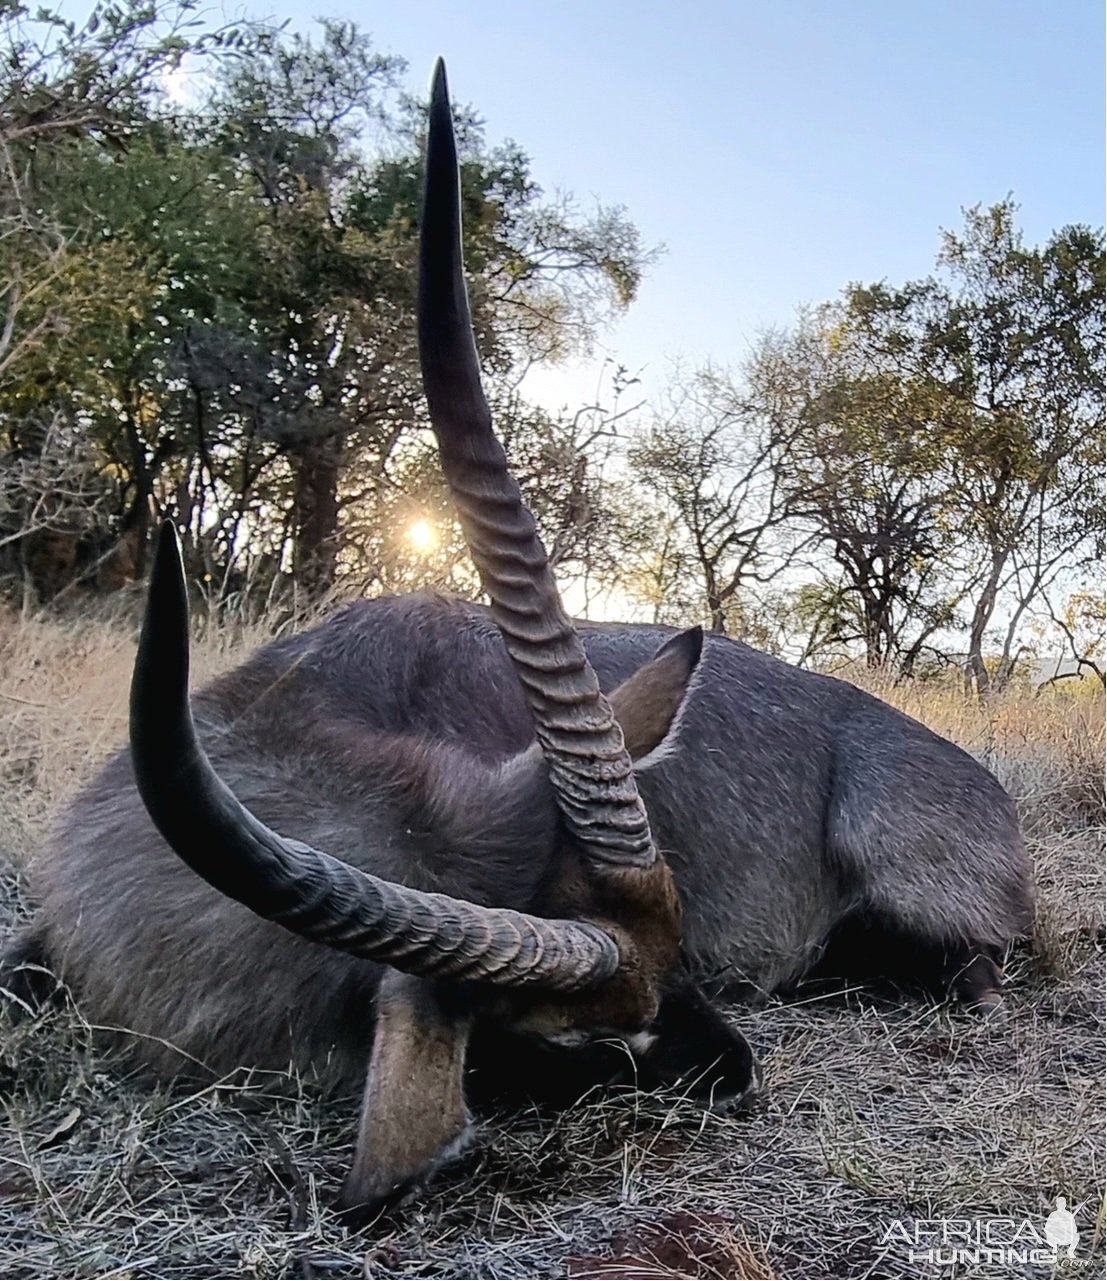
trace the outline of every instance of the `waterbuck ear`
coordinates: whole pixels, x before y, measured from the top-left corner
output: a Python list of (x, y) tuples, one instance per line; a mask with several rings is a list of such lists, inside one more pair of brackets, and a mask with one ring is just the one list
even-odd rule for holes
[(622, 729), (627, 749), (636, 766), (642, 765), (647, 757), (662, 747), (676, 725), (687, 694), (689, 683), (700, 659), (704, 640), (703, 629), (697, 625), (669, 639), (658, 651), (656, 655), (610, 694), (609, 700)]

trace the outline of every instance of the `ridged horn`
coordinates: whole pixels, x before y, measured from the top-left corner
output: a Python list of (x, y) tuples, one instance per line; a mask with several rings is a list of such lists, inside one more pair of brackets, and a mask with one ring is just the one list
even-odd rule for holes
[(621, 962), (617, 943), (599, 928), (585, 923), (543, 919), (510, 910), (487, 907), (390, 883), (269, 829), (242, 805), (218, 776), (196, 737), (188, 693), (190, 647), (186, 585), (176, 530), (166, 521), (160, 532), (131, 689), (130, 738), (137, 788), (159, 832), (184, 862), (219, 891), (304, 938), (420, 976), (446, 977), (510, 986), (532, 985), (560, 992), (578, 991), (613, 975)]
[(444, 64), (440, 59), (435, 68), (428, 130), (418, 298), (418, 331), (424, 390), (444, 469), (469, 547), (530, 706), (557, 800), (569, 829), (593, 864), (649, 867), (657, 856), (621, 731), (560, 600), (547, 555), (493, 429), (490, 409), (483, 391), (464, 276), (461, 235), (459, 168)]

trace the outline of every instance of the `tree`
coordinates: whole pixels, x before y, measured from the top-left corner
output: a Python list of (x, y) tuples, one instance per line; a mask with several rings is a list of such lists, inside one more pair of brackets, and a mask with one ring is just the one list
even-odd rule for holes
[(627, 456), (632, 476), (662, 512), (661, 526), (668, 538), (666, 559), (683, 565), (679, 577), (699, 582), (702, 610), (713, 631), (744, 630), (743, 609), (745, 589), (771, 581), (787, 564), (774, 535), (791, 514), (780, 479), (795, 430), (771, 413), (757, 413), (754, 398), (742, 394), (728, 375), (710, 365), (670, 387), (668, 405), (635, 440)]
[[(223, 38), (188, 25), (190, 10), (159, 11), (107, 9), (80, 31), (45, 18), (49, 39), (14, 34), (10, 78), (0, 84), (22, 183), (0, 242), (12, 287), (0, 354), (0, 417), (11, 478), (39, 475), (32, 463), (48, 426), (52, 439), (79, 439), (96, 495), (94, 529), (64, 516), (89, 549), (127, 539), (138, 574), (155, 512), (177, 517), (193, 574), (219, 596), (286, 577), (308, 599), (327, 591), (339, 572), (364, 572), (366, 558), (345, 544), (346, 531), (367, 530), (390, 503), (398, 471), (409, 481), (430, 464), (412, 318), (421, 173), (421, 111), (398, 94), (400, 59), (380, 53), (352, 24), (326, 21), (312, 38), (253, 27)], [(479, 344), (496, 395), (502, 398), (528, 362), (586, 346), (606, 315), (629, 304), (647, 256), (623, 211), (601, 209), (585, 217), (563, 199), (547, 201), (530, 178), (527, 157), (513, 144), (488, 149), (476, 120), (461, 113), (466, 243)], [(186, 50), (218, 50), (209, 97), (171, 110), (159, 95), (159, 78)], [(7, 498), (0, 547), (23, 553), (28, 519), (63, 524), (62, 504), (26, 496), (18, 513)], [(520, 423), (547, 457), (569, 462), (563, 425), (530, 413)], [(70, 110), (84, 92), (103, 99), (97, 111)], [(587, 467), (571, 458), (578, 509)], [(581, 521), (566, 523), (560, 539), (580, 544)], [(116, 80), (98, 66), (114, 59)], [(79, 492), (67, 479), (54, 493)]]
[(930, 638), (953, 621), (958, 595), (952, 584), (954, 567), (961, 549), (959, 531), (951, 516), (953, 498), (944, 437), (928, 388), (899, 374), (856, 342), (849, 311), (823, 311), (820, 324), (797, 336), (793, 347), (792, 366), (801, 370), (801, 395), (794, 408), (798, 425), (782, 484), (797, 520), (811, 528), (814, 545), (830, 558), (836, 575), (827, 578), (821, 597), (835, 620), (827, 634), (843, 640), (852, 619), (869, 667), (894, 665), (909, 672)]
[(97, 564), (106, 555), (97, 527), (110, 507), (111, 483), (69, 392), (109, 365), (109, 338), (135, 311), (145, 309), (158, 288), (125, 242), (89, 244), (54, 205), (50, 192), (64, 189), (66, 183), (53, 181), (60, 168), (121, 155), (144, 127), (161, 78), (187, 51), (198, 57), (228, 54), (241, 45), (247, 29), (195, 30), (193, 0), (155, 6), (127, 0), (97, 6), (82, 25), (54, 11), (12, 3), (0, 12), (0, 41), (6, 54), (0, 80), (0, 474), (0, 569), (11, 569), (52, 592), (63, 581), (62, 567), (76, 568), (80, 551), (93, 550)]
[[(852, 290), (848, 305), (859, 338), (876, 359), (885, 360), (932, 396), (956, 497), (956, 520), (972, 541), (978, 560), (964, 588), (972, 608), (968, 642), (967, 677), (980, 694), (1010, 678), (1016, 658), (1019, 628), (1028, 607), (1060, 573), (1102, 553), (1101, 483), (1104, 427), (1104, 234), (1079, 225), (1059, 229), (1042, 248), (1026, 247), (1016, 223), (1017, 206), (1011, 200), (966, 211), (964, 230), (944, 233), (938, 277), (896, 289), (880, 286)], [(1002, 599), (1010, 600), (996, 673), (984, 661), (984, 644)]]
[(1107, 612), (1102, 588), (1083, 586), (1072, 592), (1061, 603), (1056, 603), (1049, 592), (1043, 592), (1041, 604), (1050, 625), (1042, 630), (1055, 636), (1059, 633), (1063, 641), (1062, 657), (1056, 668), (1067, 673), (1073, 669), (1077, 675), (1094, 675), (1102, 685), (1107, 686), (1107, 659), (1104, 652), (1107, 641)]
[[(301, 37), (275, 41), (249, 64), (230, 69), (214, 99), (209, 133), (255, 186), (271, 236), (262, 249), (258, 307), (251, 329), (271, 396), (271, 414), (262, 431), (290, 467), (292, 564), (299, 588), (315, 596), (333, 584), (342, 552), (342, 525), (354, 508), (386, 499), (390, 459), (399, 448), (407, 468), (423, 413), (412, 317), (421, 168), (410, 117), (389, 96), (398, 60), (381, 58), (350, 23), (323, 23), (319, 45)], [(563, 207), (547, 205), (529, 177), (526, 156), (512, 145), (488, 151), (474, 119), (461, 119), (466, 240), (478, 341), (491, 376), (507, 377), (527, 360), (552, 356), (590, 338), (602, 312), (583, 306), (599, 297), (620, 308), (631, 300), (644, 259), (633, 228), (619, 211), (599, 211), (592, 220), (566, 217)], [(368, 156), (357, 139), (369, 116), (388, 132), (400, 153)]]
[[(1042, 249), (1024, 247), (1015, 222), (1015, 206), (1009, 200), (989, 209), (969, 210), (963, 232), (945, 234), (936, 276), (902, 285), (852, 286), (840, 302), (809, 314), (794, 331), (755, 356), (753, 371), (778, 387), (775, 412), (793, 424), (779, 482), (791, 518), (809, 531), (816, 552), (810, 566), (822, 581), (816, 599), (825, 611), (824, 637), (862, 643), (870, 666), (892, 664), (909, 673), (925, 648), (967, 624), (968, 678), (980, 694), (1011, 679), (1029, 609), (1102, 550), (1104, 245), (1102, 234), (1078, 226), (1060, 229)], [(998, 620), (998, 661), (989, 668), (984, 653)]]

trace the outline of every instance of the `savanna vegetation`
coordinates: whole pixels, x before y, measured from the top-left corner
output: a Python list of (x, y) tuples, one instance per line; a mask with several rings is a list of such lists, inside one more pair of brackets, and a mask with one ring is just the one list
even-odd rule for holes
[[(404, 63), (347, 22), (322, 21), (306, 36), (251, 23), (215, 30), (189, 2), (160, 8), (128, 0), (99, 7), (84, 26), (11, 2), (1, 10), (0, 164), (0, 582), (9, 602), (64, 605), (142, 579), (153, 524), (171, 515), (184, 533), (191, 577), (210, 610), (304, 609), (335, 593), (474, 586), (440, 482), (421, 400), (412, 321), (422, 107), (399, 89)], [(931, 278), (850, 286), (738, 360), (726, 350), (677, 376), (659, 403), (639, 404), (633, 375), (617, 370), (601, 403), (552, 412), (524, 402), (517, 385), (530, 365), (585, 351), (607, 319), (631, 304), (652, 256), (626, 212), (541, 192), (519, 145), (487, 140), (476, 116), (462, 117), (467, 254), (479, 344), (499, 425), (563, 579), (641, 615), (704, 622), (809, 664), (855, 657), (897, 675), (930, 669), (955, 655), (977, 691), (1008, 683), (1023, 652), (1063, 650), (1101, 676), (1102, 619), (1090, 584), (1102, 546), (1104, 240), (1100, 230), (1061, 226), (1040, 247), (1024, 244), (1013, 199), (965, 211), (960, 229), (942, 233)]]
[[(877, 991), (811, 989), (735, 1012), (767, 1068), (767, 1102), (752, 1118), (709, 1117), (679, 1098), (594, 1097), (560, 1117), (495, 1116), (468, 1169), (359, 1236), (341, 1227), (329, 1206), (352, 1144), (357, 1101), (323, 1102), (310, 1082), (283, 1079), (155, 1088), (103, 1053), (80, 1010), (70, 1002), (0, 1027), (0, 1275), (74, 1277), (804, 1277), (928, 1275), (881, 1239), (887, 1222), (941, 1216), (1045, 1217), (1056, 1194), (1080, 1204), (1081, 1256), (1063, 1275), (1103, 1275), (1103, 600), (1103, 231), (1073, 224), (1027, 245), (1013, 198), (952, 213), (927, 279), (853, 285), (740, 356), (724, 349), (678, 374), (658, 401), (643, 403), (633, 371), (617, 370), (599, 402), (555, 412), (526, 402), (519, 383), (531, 365), (586, 352), (609, 318), (631, 305), (654, 257), (627, 212), (540, 191), (522, 147), (486, 137), (477, 115), (461, 112), (466, 246), (478, 341), (498, 424), (561, 579), (582, 599), (662, 622), (703, 624), (866, 685), (985, 759), (1015, 796), (1035, 862), (1039, 908), (1035, 938), (1009, 962), (1013, 996), (992, 1021)], [(219, 673), (276, 632), (306, 625), (336, 597), (430, 586), (476, 591), (440, 479), (420, 392), (413, 317), (422, 105), (402, 92), (403, 61), (349, 23), (322, 21), (304, 36), (247, 20), (221, 28), (191, 0), (103, 3), (86, 21), (0, 0), (0, 833), (7, 920), (25, 912), (17, 882), (59, 806), (125, 736), (125, 696), (147, 556), (159, 517), (180, 527), (196, 606), (198, 679)], [(1027, 659), (1065, 655), (1090, 679), (1033, 691)]]

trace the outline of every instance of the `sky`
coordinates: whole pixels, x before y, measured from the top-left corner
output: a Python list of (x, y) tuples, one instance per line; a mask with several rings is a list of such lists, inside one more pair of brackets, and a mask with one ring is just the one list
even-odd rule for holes
[(650, 245), (665, 247), (627, 316), (606, 332), (592, 360), (532, 375), (526, 388), (550, 406), (578, 405), (592, 397), (605, 355), (641, 374), (648, 390), (661, 386), (673, 360), (737, 365), (764, 328), (789, 324), (798, 305), (831, 299), (851, 281), (900, 281), (925, 275), (934, 263), (940, 228), (960, 226), (962, 207), (1016, 196), (1027, 241), (1038, 242), (1067, 222), (1104, 222), (1104, 11), (1101, 0), (563, 0), (393, 0), (388, 4), (334, 2), (316, 10), (290, 0), (263, 0), (246, 11), (308, 27), (315, 12), (353, 19), (374, 35), (378, 47), (409, 60), (408, 87), (424, 93), (435, 57), (446, 57), (453, 95), (484, 117), (490, 143), (513, 137), (529, 155), (542, 187), (572, 191), (582, 201), (624, 205)]

